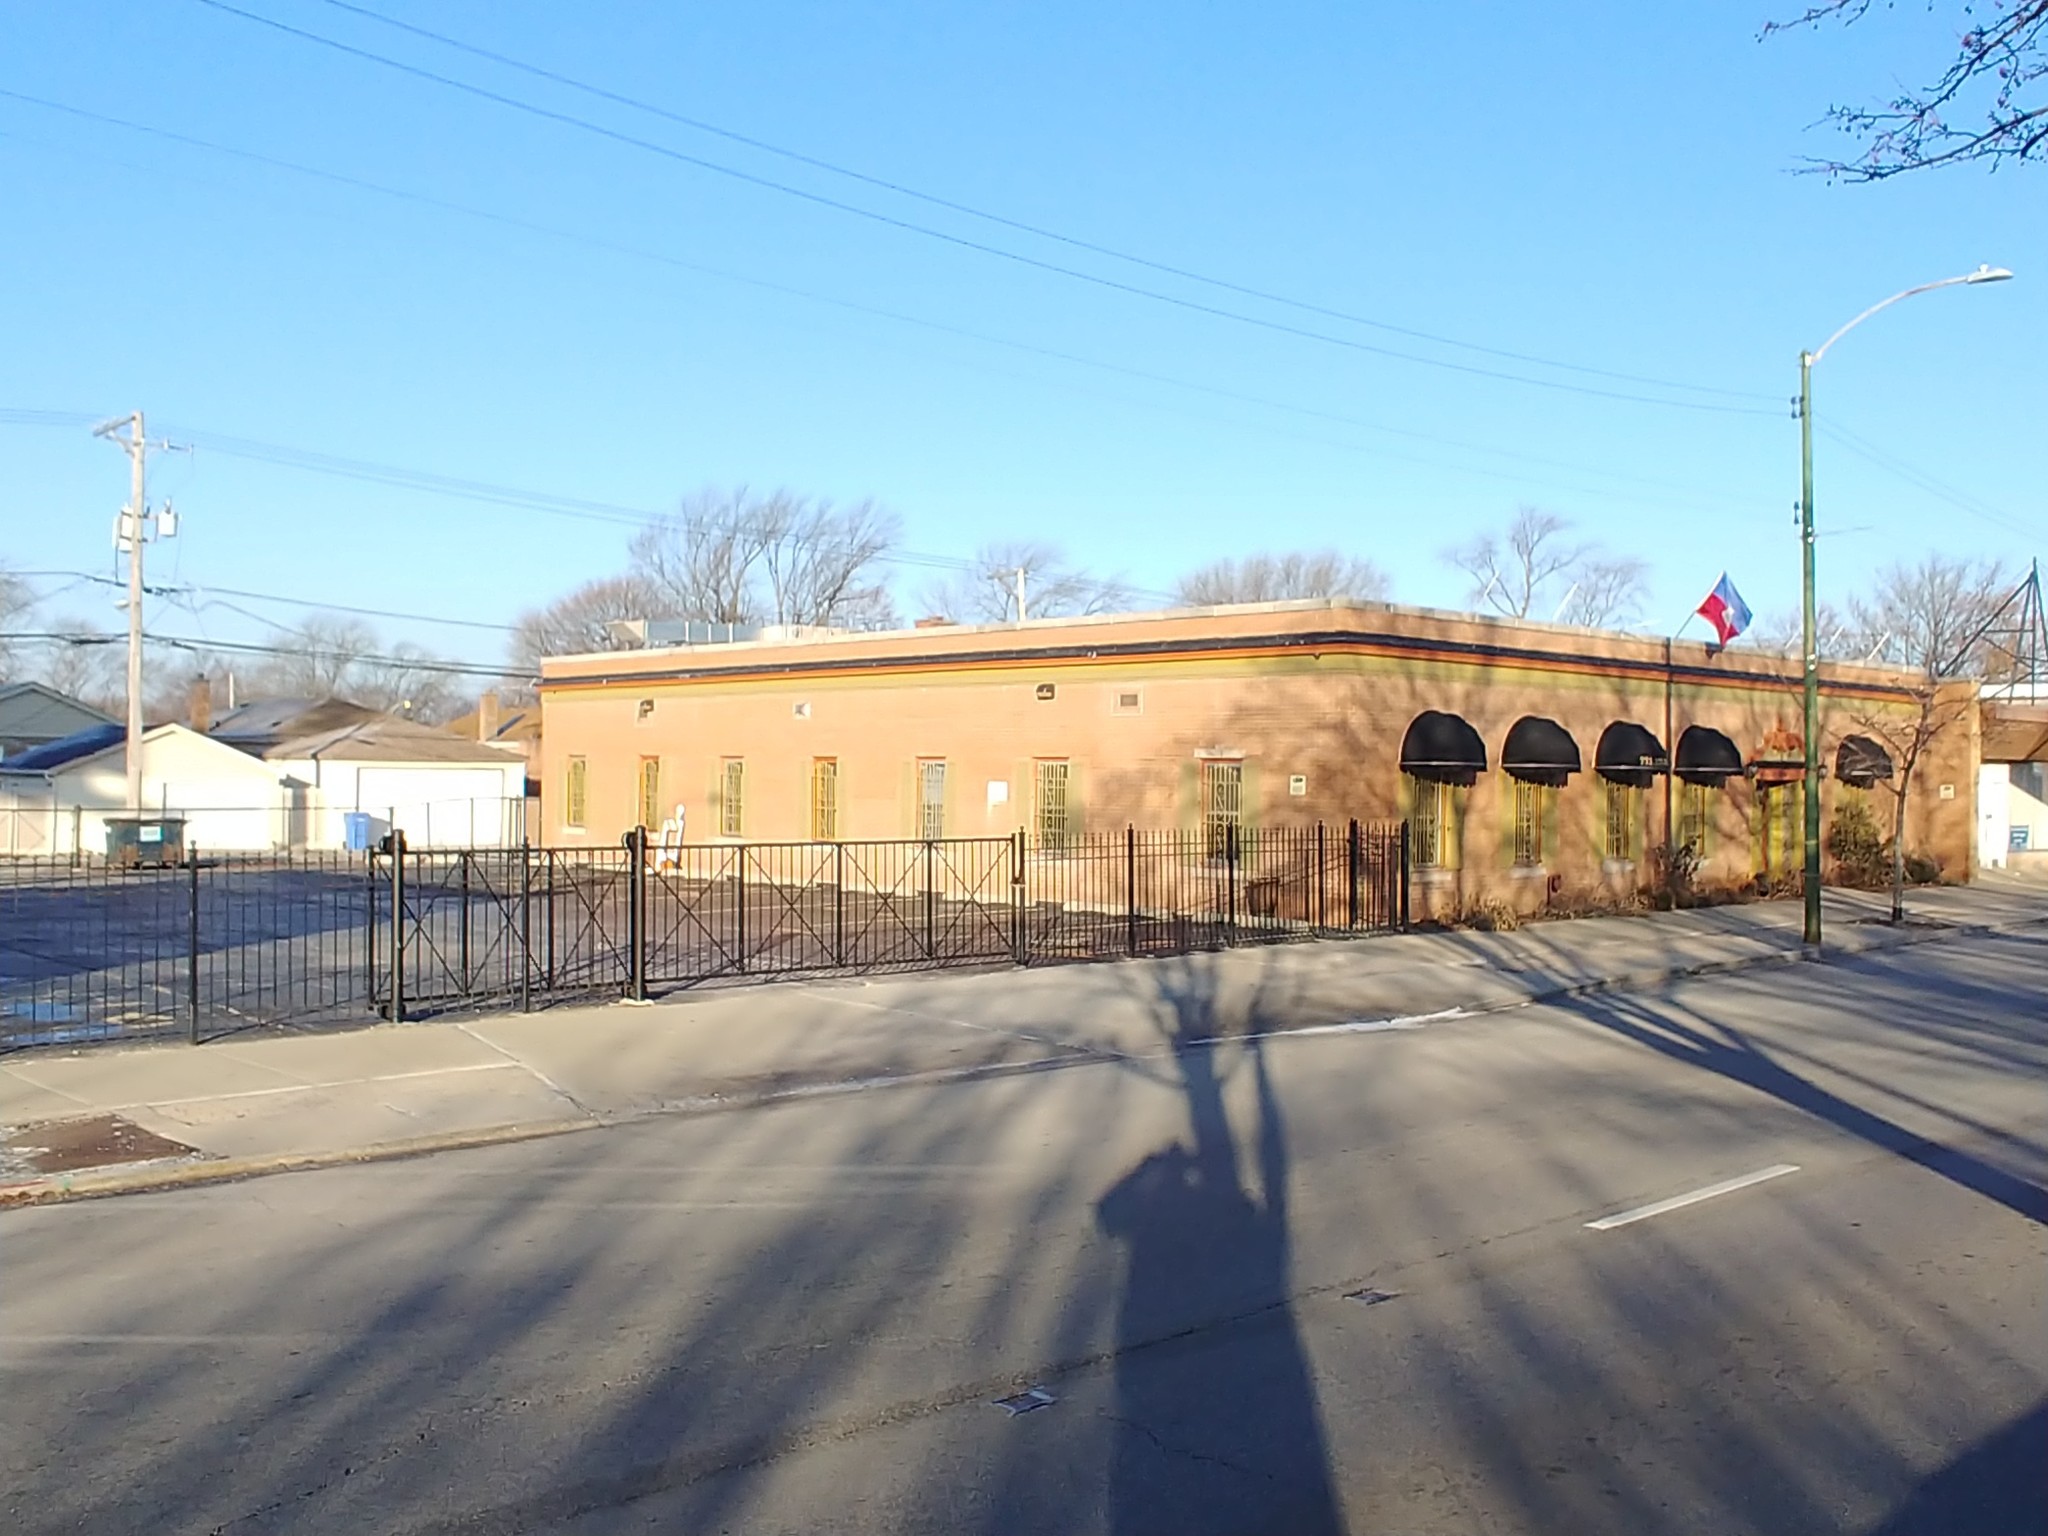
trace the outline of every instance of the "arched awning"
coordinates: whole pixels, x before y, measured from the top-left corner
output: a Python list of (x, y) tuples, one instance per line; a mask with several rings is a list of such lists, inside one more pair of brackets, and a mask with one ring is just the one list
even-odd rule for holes
[(1879, 781), (1888, 781), (1893, 777), (1894, 767), (1891, 756), (1879, 742), (1864, 735), (1850, 735), (1841, 742), (1836, 756), (1835, 773), (1839, 780), (1852, 786), (1866, 788)]
[(1720, 785), (1729, 778), (1741, 776), (1744, 770), (1741, 754), (1732, 740), (1723, 733), (1705, 726), (1695, 725), (1686, 728), (1678, 738), (1674, 755), (1674, 772), (1687, 783)]
[(1605, 728), (1596, 746), (1596, 770), (1600, 776), (1614, 782), (1639, 788), (1648, 787), (1658, 775), (1670, 770), (1669, 754), (1653, 733), (1641, 725), (1625, 721), (1615, 721)]
[(1401, 748), (1400, 767), (1403, 772), (1424, 780), (1469, 785), (1487, 768), (1486, 749), (1477, 731), (1465, 720), (1454, 714), (1432, 710), (1419, 714), (1407, 729)]
[(1582, 767), (1580, 751), (1571, 735), (1555, 721), (1544, 717), (1524, 716), (1511, 727), (1505, 741), (1501, 761), (1502, 769), (1513, 777), (1529, 782), (1559, 787)]

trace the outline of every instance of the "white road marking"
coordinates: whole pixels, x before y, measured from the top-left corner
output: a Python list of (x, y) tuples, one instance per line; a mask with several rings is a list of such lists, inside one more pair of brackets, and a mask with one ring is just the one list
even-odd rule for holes
[(1589, 1230), (1606, 1231), (1673, 1211), (1799, 1171), (1799, 1165), (1780, 1164), (1661, 1201), (1635, 1208), (1585, 1223)]

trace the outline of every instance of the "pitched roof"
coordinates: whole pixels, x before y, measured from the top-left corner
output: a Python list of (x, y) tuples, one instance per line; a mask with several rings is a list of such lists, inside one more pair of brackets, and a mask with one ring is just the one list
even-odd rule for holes
[(320, 699), (293, 698), (252, 701), (227, 713), (214, 724), (209, 734), (231, 744), (254, 749), (359, 723), (386, 718), (377, 711), (340, 698)]
[[(508, 746), (520, 746), (539, 739), (541, 728), (541, 714), (537, 707), (508, 709), (501, 716), (497, 730), (489, 739)], [(445, 723), (439, 728), (449, 735), (472, 741), (478, 740), (478, 710), (472, 710)]]
[(31, 743), (54, 741), (96, 723), (115, 723), (110, 715), (41, 682), (23, 681), (0, 686), (0, 738)]
[(45, 773), (123, 744), (125, 740), (125, 726), (108, 723), (95, 725), (0, 760), (0, 773)]
[(518, 764), (520, 760), (514, 749), (459, 739), (443, 730), (392, 717), (374, 716), (365, 720), (299, 736), (266, 747), (260, 755), (269, 760), (298, 759), (349, 761), (471, 763), (498, 766)]

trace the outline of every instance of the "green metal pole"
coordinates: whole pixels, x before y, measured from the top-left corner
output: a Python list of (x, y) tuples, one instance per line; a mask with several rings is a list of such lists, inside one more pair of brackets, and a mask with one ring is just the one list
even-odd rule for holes
[(1804, 942), (1811, 947), (1821, 944), (1821, 830), (1818, 661), (1816, 626), (1815, 524), (1813, 507), (1811, 353), (1800, 353), (1800, 402), (1802, 485), (1800, 502), (1802, 555), (1804, 691)]

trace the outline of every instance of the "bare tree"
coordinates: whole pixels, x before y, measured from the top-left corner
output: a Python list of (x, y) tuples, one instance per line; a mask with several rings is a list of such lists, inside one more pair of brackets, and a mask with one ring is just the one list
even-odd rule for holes
[(1880, 572), (1870, 591), (1851, 600), (1850, 621), (1865, 655), (1891, 660), (1930, 677), (1980, 671), (1985, 658), (1960, 655), (1968, 641), (1998, 609), (2010, 592), (2012, 581), (2001, 563), (1957, 560), (1934, 554), (1915, 564), (1897, 563)]
[(55, 690), (118, 718), (125, 708), (125, 636), (118, 637), (88, 621), (68, 617), (53, 624), (51, 633), (63, 637), (48, 643), (39, 668), (24, 669)]
[(1370, 559), (1343, 555), (1332, 549), (1276, 555), (1261, 553), (1239, 560), (1224, 558), (1198, 568), (1182, 576), (1174, 587), (1174, 601), (1183, 607), (1305, 599), (1353, 597), (1368, 601), (1384, 601), (1390, 586), (1385, 572)]
[(1132, 595), (1119, 578), (1100, 578), (1070, 564), (1060, 548), (1044, 542), (1006, 541), (982, 545), (968, 568), (952, 579), (927, 588), (923, 599), (928, 609), (968, 624), (1006, 622), (1018, 619), (1017, 590), (1021, 571), (1027, 617), (1042, 618), (1102, 613), (1127, 606)]
[[(2048, 101), (2041, 100), (2048, 73), (2048, 0), (1968, 0), (1955, 8), (1960, 12), (1956, 56), (1930, 85), (1901, 91), (1880, 106), (1831, 106), (1824, 119), (1860, 144), (1853, 160), (1813, 160), (1810, 169), (1860, 182), (1879, 181), (1903, 172), (1971, 161), (2025, 163), (2048, 157)], [(1764, 25), (1764, 35), (1833, 21), (1850, 25), (1864, 19), (1872, 0), (1816, 0), (1799, 15)]]
[(900, 524), (870, 499), (842, 509), (829, 503), (784, 499), (777, 504), (773, 536), (761, 557), (770, 615), (774, 623), (839, 626), (856, 629), (893, 628), (896, 618), (893, 596), (876, 569), (900, 540)]
[(1641, 617), (1642, 596), (1648, 581), (1647, 563), (1637, 558), (1589, 554), (1568, 572), (1573, 582), (1559, 612), (1563, 622), (1586, 627), (1616, 627), (1632, 623)]
[(660, 603), (647, 582), (630, 575), (589, 580), (551, 603), (524, 611), (516, 618), (509, 656), (519, 677), (536, 676), (543, 657), (620, 649), (625, 645), (610, 629), (613, 622), (648, 618), (660, 612)]
[(22, 632), (36, 605), (35, 595), (26, 580), (7, 568), (0, 566), (0, 682), (13, 681), (23, 655), (19, 643), (7, 637)]
[(1648, 569), (1641, 560), (1607, 554), (1594, 545), (1571, 541), (1569, 520), (1526, 504), (1517, 510), (1503, 532), (1482, 534), (1446, 552), (1445, 559), (1470, 577), (1472, 606), (1517, 618), (1548, 618), (1554, 602), (1554, 616), (1564, 622), (1592, 625), (1629, 623), (1638, 613)]
[(687, 497), (677, 512), (643, 529), (630, 545), (631, 575), (646, 585), (658, 617), (718, 623), (842, 624), (851, 627), (880, 627), (893, 619), (893, 605), (876, 570), (894, 548), (900, 535), (897, 520), (868, 500), (843, 509), (781, 491), (759, 496), (742, 487), (730, 491), (706, 490)]
[(450, 716), (461, 700), (450, 665), (408, 641), (386, 647), (372, 628), (358, 619), (316, 613), (272, 639), (273, 653), (250, 674), (250, 693), (280, 697), (345, 698), (366, 707), (431, 722)]
[[(1768, 654), (1793, 659), (1801, 658), (1804, 635), (1803, 611), (1797, 607), (1772, 612), (1757, 619), (1742, 638), (1750, 645)], [(1861, 660), (1865, 652), (1857, 647), (1862, 632), (1850, 618), (1832, 605), (1822, 602), (1816, 608), (1816, 633), (1818, 653), (1822, 659), (1843, 660)]]

